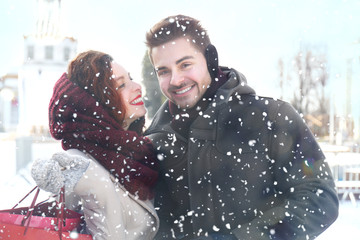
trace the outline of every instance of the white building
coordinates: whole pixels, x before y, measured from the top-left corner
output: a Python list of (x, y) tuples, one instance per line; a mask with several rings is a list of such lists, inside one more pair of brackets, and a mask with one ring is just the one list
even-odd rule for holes
[(342, 48), (340, 54), (337, 55), (336, 67), (337, 75), (331, 87), (332, 90), (330, 108), (330, 142), (335, 143), (338, 145), (348, 145), (356, 148), (355, 150), (359, 151), (360, 137), (360, 40), (348, 44)]
[(345, 112), (347, 119), (351, 119), (349, 120), (347, 128), (353, 130), (349, 134), (354, 137), (352, 138), (360, 144), (360, 38), (358, 41), (351, 43), (348, 47), (346, 52), (345, 67), (346, 71), (345, 75), (346, 79), (346, 101)]
[(77, 42), (74, 38), (62, 36), (60, 31), (61, 11), (61, 0), (38, 0), (38, 16), (36, 29), (35, 33), (24, 37), (24, 61), (18, 74), (19, 108), (19, 120), (18, 131), (20, 135), (39, 134), (43, 134), (47, 132), (48, 126), (48, 106), (54, 84), (66, 70), (69, 60), (75, 56), (77, 48)]
[(0, 78), (0, 132), (8, 132), (15, 131), (17, 127), (18, 123), (18, 75), (17, 70), (12, 70), (5, 75)]

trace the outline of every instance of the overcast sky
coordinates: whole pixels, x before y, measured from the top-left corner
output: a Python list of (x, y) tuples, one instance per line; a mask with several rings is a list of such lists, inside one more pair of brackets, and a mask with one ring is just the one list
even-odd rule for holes
[[(181, 13), (200, 19), (218, 50), (220, 64), (235, 68), (244, 73), (250, 85), (254, 87), (258, 93), (268, 95), (277, 89), (274, 85), (278, 77), (277, 67), (278, 59), (282, 58), (289, 62), (302, 46), (312, 45), (325, 49), (331, 61), (330, 78), (335, 78), (336, 74), (340, 74), (341, 68), (337, 61), (343, 58), (344, 49), (353, 42), (360, 40), (360, 0), (202, 0), (101, 0), (62, 0), (63, 22), (63, 31), (65, 35), (78, 39), (78, 51), (93, 49), (107, 52), (114, 56), (138, 81), (141, 76), (141, 61), (146, 49), (144, 44), (145, 32), (157, 21), (169, 15)], [(23, 35), (34, 34), (37, 10), (36, 6), (37, 0), (0, 0), (0, 27), (1, 31), (0, 46), (0, 75), (16, 70), (22, 61), (23, 53)]]

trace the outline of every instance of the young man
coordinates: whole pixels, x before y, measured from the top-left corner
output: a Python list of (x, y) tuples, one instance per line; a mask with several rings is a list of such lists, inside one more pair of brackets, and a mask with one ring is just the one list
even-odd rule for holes
[(338, 214), (338, 200), (331, 172), (320, 148), (311, 132), (297, 112), (286, 102), (256, 95), (254, 90), (247, 85), (245, 77), (234, 69), (218, 66), (217, 51), (212, 45), (205, 29), (200, 25), (198, 20), (182, 15), (167, 17), (155, 25), (146, 35), (146, 41), (152, 63), (156, 71), (162, 92), (168, 99), (156, 114), (152, 123), (146, 133), (152, 140), (160, 156), (160, 177), (155, 202), (160, 219), (160, 230), (156, 239), (314, 239), (334, 222)]

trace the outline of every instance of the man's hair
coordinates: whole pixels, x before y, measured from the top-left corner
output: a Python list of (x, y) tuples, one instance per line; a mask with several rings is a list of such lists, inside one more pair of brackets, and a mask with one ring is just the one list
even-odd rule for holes
[(194, 46), (204, 54), (207, 46), (211, 43), (208, 35), (206, 30), (201, 26), (200, 21), (191, 17), (183, 15), (173, 15), (175, 16), (170, 16), (162, 20), (153, 26), (146, 34), (146, 44), (148, 48), (150, 59), (151, 57), (152, 49), (159, 46), (175, 40), (179, 38), (185, 38), (189, 41), (194, 44)]
[[(126, 108), (122, 100), (119, 95), (112, 77), (113, 76), (113, 72), (111, 64), (113, 59), (110, 55), (102, 52), (90, 50), (79, 54), (76, 58), (71, 61), (68, 67), (68, 79), (92, 95), (109, 113), (109, 114), (121, 124), (124, 120)], [(141, 134), (144, 126), (144, 118), (141, 118), (130, 125), (129, 129)]]

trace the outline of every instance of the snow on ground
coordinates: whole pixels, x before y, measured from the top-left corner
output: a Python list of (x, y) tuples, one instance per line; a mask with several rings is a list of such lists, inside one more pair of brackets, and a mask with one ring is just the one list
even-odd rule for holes
[[(39, 158), (50, 158), (54, 152), (62, 151), (62, 149), (59, 142), (46, 141), (42, 142), (34, 143), (32, 145), (31, 153), (25, 154), (26, 157), (29, 157), (29, 163), (25, 167), (18, 170), (16, 168), (16, 151), (18, 150), (15, 141), (0, 140), (0, 156), (1, 161), (0, 174), (0, 209), (7, 209), (12, 207), (28, 193), (32, 189), (37, 186), (31, 176), (30, 172), (32, 161)], [(49, 194), (41, 190), (39, 199), (45, 199)], [(31, 195), (28, 199), (24, 200), (24, 204), (33, 199)]]
[(349, 200), (344, 201), (340, 201), (339, 215), (337, 220), (321, 235), (316, 240), (340, 240), (338, 239), (347, 240), (360, 240), (360, 199), (358, 199), (358, 205), (354, 206)]

